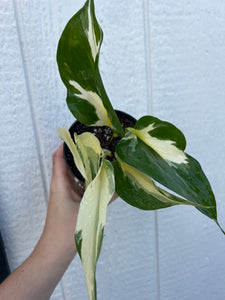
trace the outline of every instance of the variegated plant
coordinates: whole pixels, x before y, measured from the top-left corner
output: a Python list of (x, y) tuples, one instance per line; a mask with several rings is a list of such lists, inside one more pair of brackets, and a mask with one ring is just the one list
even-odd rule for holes
[[(74, 117), (82, 123), (88, 126), (109, 126), (114, 133), (113, 138), (117, 136), (121, 137), (114, 154), (115, 159), (112, 163), (107, 160), (107, 156), (112, 154), (107, 150), (102, 149), (98, 139), (93, 134), (86, 132), (80, 135), (74, 135), (74, 142), (67, 129), (59, 129), (58, 134), (65, 142), (73, 155), (76, 166), (85, 180), (85, 192), (80, 207), (75, 236), (75, 241), (82, 263), (90, 300), (96, 299), (96, 283), (95, 278), (96, 264), (100, 253), (106, 216), (106, 209), (114, 191), (126, 202), (140, 209), (147, 210), (159, 209), (181, 204), (194, 206), (205, 215), (215, 221), (218, 225), (215, 198), (209, 183), (198, 162), (192, 157), (184, 152), (186, 144), (185, 138), (181, 131), (171, 124), (160, 120), (152, 116), (145, 116), (138, 120), (134, 128), (128, 128), (124, 131), (105, 91), (99, 71), (99, 57), (100, 49), (103, 38), (103, 33), (96, 19), (94, 8), (94, 0), (87, 0), (83, 7), (73, 16), (64, 29), (58, 45), (57, 59), (60, 75), (67, 89), (67, 104)], [(157, 187), (156, 182), (167, 188), (166, 190)]]

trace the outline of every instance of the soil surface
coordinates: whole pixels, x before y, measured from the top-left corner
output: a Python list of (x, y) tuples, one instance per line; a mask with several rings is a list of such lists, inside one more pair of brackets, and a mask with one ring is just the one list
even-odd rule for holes
[[(85, 132), (89, 132), (95, 135), (99, 140), (102, 148), (111, 151), (112, 155), (113, 156), (108, 156), (105, 158), (111, 161), (115, 160), (115, 156), (114, 155), (117, 143), (122, 139), (118, 136), (113, 138), (113, 132), (110, 127), (104, 126), (99, 127), (91, 126), (87, 126), (83, 124), (78, 121), (76, 121), (71, 127), (69, 130), (72, 138), (74, 141), (74, 133), (75, 131), (78, 135)], [(69, 149), (65, 143), (64, 145), (64, 156), (67, 164), (71, 171), (75, 177), (83, 182), (84, 182), (84, 180), (82, 176), (76, 167), (74, 163), (73, 157)], [(136, 120), (132, 117), (127, 114), (124, 113), (119, 111), (116, 111), (117, 115), (124, 130), (128, 127), (134, 127), (136, 122)]]

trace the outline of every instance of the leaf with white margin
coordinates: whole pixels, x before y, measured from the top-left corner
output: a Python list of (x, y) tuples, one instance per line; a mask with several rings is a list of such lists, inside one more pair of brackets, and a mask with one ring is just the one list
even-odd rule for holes
[(173, 125), (167, 122), (164, 122), (152, 116), (145, 116), (136, 123), (135, 129), (129, 128), (126, 136), (117, 144), (116, 151), (118, 158), (149, 176), (172, 191), (183, 197), (198, 208), (197, 209), (207, 216), (213, 219), (217, 222), (217, 215), (215, 198), (210, 185), (200, 165), (194, 158), (183, 152), (186, 144), (183, 134)]
[(85, 192), (82, 200), (80, 206), (76, 228), (75, 237), (76, 247), (81, 259), (90, 300), (97, 300), (95, 274), (97, 261), (100, 253), (102, 242), (106, 217), (106, 212), (107, 206), (114, 192), (115, 188), (113, 167), (109, 161), (103, 160), (100, 168), (96, 177), (89, 185)]
[(85, 169), (87, 177), (87, 180), (85, 181), (85, 185), (88, 186), (90, 182), (94, 179), (99, 169), (100, 163), (100, 159), (103, 155), (103, 151), (99, 142), (98, 138), (89, 132), (85, 132), (79, 135), (75, 134), (74, 135), (74, 139), (79, 152), (81, 157), (84, 164)]
[(114, 132), (120, 136), (124, 136), (124, 131), (106, 93), (99, 71), (99, 57), (100, 49), (103, 38), (103, 33), (96, 19), (95, 13), (94, 2), (93, 0), (87, 0), (84, 5), (70, 20), (66, 26), (62, 34), (58, 44), (57, 57), (58, 66), (61, 78), (67, 88), (67, 104), (70, 110), (77, 120), (88, 126), (110, 126)]
[(68, 130), (64, 128), (60, 128), (62, 129), (57, 129), (58, 136), (65, 142), (73, 156), (75, 165), (81, 174), (84, 178), (86, 180), (88, 179), (84, 166), (82, 159), (78, 150), (72, 139), (70, 134)]

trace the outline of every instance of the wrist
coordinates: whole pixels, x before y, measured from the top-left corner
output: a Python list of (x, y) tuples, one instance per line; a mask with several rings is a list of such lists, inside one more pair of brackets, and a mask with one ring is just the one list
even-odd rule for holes
[(61, 248), (57, 245), (49, 242), (48, 238), (43, 234), (31, 255), (26, 260), (22, 265), (18, 268), (5, 280), (1, 286), (0, 299), (5, 299), (12, 300), (16, 299), (21, 300), (40, 300), (38, 299), (48, 300), (53, 291), (74, 257), (75, 253), (74, 249), (65, 247)]
[(49, 261), (56, 263), (60, 261), (66, 265), (70, 263), (73, 259), (77, 253), (74, 239), (71, 236), (71, 239), (66, 238), (58, 240), (57, 235), (51, 235), (46, 231), (44, 231), (36, 247), (35, 248), (34, 253), (42, 257), (44, 260)]
[(42, 252), (46, 252), (46, 251), (56, 258), (61, 257), (67, 257), (73, 259), (76, 253), (76, 249), (74, 237), (76, 226), (77, 217), (79, 209), (79, 203), (72, 201), (66, 201), (67, 194), (58, 192), (56, 193), (50, 194), (50, 198), (48, 211), (45, 225), (43, 233), (38, 244), (42, 251)]

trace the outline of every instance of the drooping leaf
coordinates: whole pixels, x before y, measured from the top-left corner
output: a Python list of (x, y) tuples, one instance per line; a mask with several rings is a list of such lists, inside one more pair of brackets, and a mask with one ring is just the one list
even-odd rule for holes
[(97, 262), (101, 248), (103, 236), (106, 217), (106, 208), (114, 192), (115, 188), (113, 170), (111, 163), (107, 160), (103, 160), (101, 166), (97, 175), (93, 181), (89, 185), (85, 192), (80, 206), (76, 228), (75, 237), (76, 246), (81, 259), (90, 300), (97, 300), (96, 291), (96, 284), (95, 275)]
[(87, 0), (85, 4), (70, 20), (66, 26), (59, 41), (57, 53), (57, 59), (59, 70), (62, 80), (67, 88), (67, 105), (74, 116), (82, 123), (88, 126), (110, 126), (114, 132), (123, 137), (124, 133), (122, 127), (114, 111), (104, 88), (99, 71), (99, 57), (100, 49), (103, 38), (103, 33), (96, 19), (95, 13), (94, 2), (93, 0)]
[(172, 191), (183, 197), (191, 203), (200, 211), (207, 216), (213, 219), (217, 222), (217, 215), (215, 198), (210, 185), (200, 165), (195, 159), (184, 152), (185, 144), (185, 140), (182, 134), (176, 127), (171, 124), (149, 116), (147, 116), (140, 119), (137, 123), (134, 129), (130, 128), (128, 134), (117, 144), (116, 152), (119, 158), (123, 161), (149, 176)]
[(125, 201), (131, 205), (144, 210), (152, 210), (164, 208), (180, 204), (191, 205), (189, 202), (181, 198), (171, 194), (164, 190), (156, 186), (152, 180), (149, 176), (141, 172), (135, 168), (123, 162), (119, 160), (113, 162), (114, 171), (115, 175), (115, 189), (118, 195)]
[(103, 151), (100, 145), (99, 139), (89, 132), (83, 132), (85, 133), (79, 135), (75, 134), (74, 137), (75, 142), (83, 162), (87, 177), (85, 184), (88, 186), (90, 182), (94, 179), (99, 169), (100, 163), (100, 159), (103, 154)]
[(84, 165), (81, 157), (76, 145), (74, 143), (68, 130), (64, 128), (62, 128), (57, 130), (58, 135), (67, 145), (70, 150), (71, 154), (72, 153), (74, 160), (76, 166), (79, 171), (86, 181), (88, 179)]
[(59, 137), (66, 143), (72, 154), (74, 159), (75, 164), (78, 169), (82, 175), (85, 179), (85, 186), (87, 187), (91, 181), (95, 178), (100, 166), (100, 159), (103, 155), (103, 151), (101, 147), (98, 139), (93, 134), (89, 132), (85, 132), (79, 135), (78, 136), (75, 132), (74, 136), (75, 144), (68, 130), (63, 128), (57, 130)]

